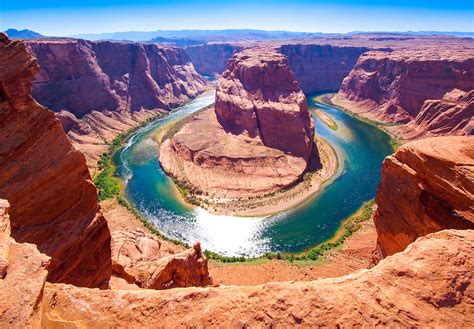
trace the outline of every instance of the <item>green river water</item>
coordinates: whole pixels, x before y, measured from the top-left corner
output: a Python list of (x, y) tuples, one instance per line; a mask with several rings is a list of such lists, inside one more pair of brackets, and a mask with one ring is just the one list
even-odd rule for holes
[(333, 131), (314, 115), (316, 133), (326, 139), (336, 150), (340, 164), (339, 175), (319, 193), (300, 206), (285, 212), (265, 217), (238, 217), (213, 215), (201, 208), (191, 208), (185, 205), (179, 200), (172, 182), (160, 168), (157, 152), (158, 148), (153, 136), (158, 128), (201, 109), (214, 102), (214, 95), (200, 97), (186, 105), (175, 110), (165, 117), (156, 120), (135, 132), (124, 147), (115, 155), (114, 159), (119, 175), (125, 183), (125, 193), (131, 204), (151, 221), (164, 235), (189, 243), (199, 240), (204, 248), (227, 256), (258, 256), (268, 252), (300, 252), (332, 237), (339, 227), (342, 221), (359, 209), (364, 202), (374, 198), (381, 173), (381, 165), (384, 158), (393, 152), (389, 136), (378, 128), (353, 117), (334, 107), (316, 103), (313, 99), (314, 94), (307, 97), (310, 108), (318, 108), (332, 117), (339, 127)]

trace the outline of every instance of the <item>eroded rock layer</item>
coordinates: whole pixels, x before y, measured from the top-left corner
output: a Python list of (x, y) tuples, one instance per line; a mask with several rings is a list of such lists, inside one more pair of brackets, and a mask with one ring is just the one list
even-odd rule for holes
[(27, 41), (28, 49), (37, 59), (41, 68), (33, 83), (33, 97), (40, 103), (55, 111), (70, 140), (85, 154), (89, 166), (94, 169), (101, 154), (107, 151), (107, 145), (119, 134), (147, 120), (155, 117), (166, 110), (177, 106), (198, 95), (206, 89), (207, 83), (195, 70), (183, 49), (141, 43), (101, 41), (95, 42), (77, 39), (42, 39)]
[(384, 161), (382, 171), (382, 180), (377, 193), (376, 202), (378, 206), (374, 219), (378, 235), (377, 244), (382, 257), (404, 250), (411, 243), (419, 237), (430, 233), (449, 228), (460, 229), (474, 229), (474, 137), (436, 137), (409, 143), (401, 147), (394, 155), (387, 157)]
[(256, 48), (246, 50), (235, 55), (229, 62), (226, 70), (219, 79), (216, 92), (215, 112), (218, 120), (225, 130), (233, 134), (244, 134), (253, 138), (258, 136), (265, 146), (281, 150), (285, 152), (308, 160), (313, 142), (314, 132), (314, 124), (308, 111), (306, 98), (289, 67), (287, 57), (271, 49), (264, 49)]
[(305, 93), (313, 93), (323, 91), (334, 91), (339, 89), (343, 80), (353, 68), (361, 54), (369, 50), (369, 48), (363, 47), (346, 47), (327, 45), (305, 44), (289, 44), (280, 46), (279, 51), (288, 57), (289, 64), (296, 77), (302, 89)]
[(438, 50), (405, 50), (389, 52), (369, 52), (362, 55), (354, 68), (342, 84), (339, 93), (333, 98), (333, 102), (367, 118), (391, 123), (408, 124), (407, 127), (397, 127), (390, 129), (406, 138), (415, 138), (425, 135), (470, 135), (474, 133), (472, 90), (474, 90), (474, 53), (470, 49), (456, 51)]
[(0, 197), (7, 199), (11, 204), (10, 213), (12, 235), (18, 243), (28, 242), (36, 245), (41, 252), (51, 257), (48, 279), (53, 282), (64, 282), (93, 287), (106, 283), (111, 273), (110, 248), (110, 233), (106, 222), (99, 209), (96, 189), (91, 180), (84, 156), (71, 145), (54, 113), (38, 104), (30, 95), (31, 84), (35, 74), (39, 69), (36, 61), (28, 52), (23, 42), (11, 42), (1, 33), (0, 38), (0, 136)]
[(208, 76), (213, 76), (217, 74), (220, 74), (225, 71), (228, 61), (235, 53), (240, 52), (243, 48), (243, 46), (228, 44), (210, 44), (191, 46), (186, 47), (185, 50), (198, 73)]
[(194, 97), (204, 90), (206, 83), (194, 69), (185, 52), (179, 48), (165, 47), (152, 44), (101, 41), (95, 42), (77, 39), (45, 39), (31, 41), (27, 43), (30, 50), (37, 59), (41, 69), (33, 84), (33, 97), (41, 103), (56, 112), (66, 110), (80, 118), (94, 110), (135, 110), (160, 108), (164, 109), (178, 105), (187, 100)]
[(472, 283), (474, 230), (447, 230), (421, 238), (411, 245), (403, 252), (386, 258), (373, 268), (335, 279), (322, 279), (310, 282), (271, 283), (259, 286), (238, 287), (234, 286), (210, 288), (191, 288), (163, 291), (104, 291), (78, 288), (60, 284), (47, 284), (43, 305), (43, 326), (66, 325), (80, 325), (88, 327), (121, 326), (127, 327), (131, 324), (137, 327), (157, 326), (174, 327), (279, 327), (301, 326), (306, 327), (360, 326), (365, 327), (385, 326), (396, 327), (471, 327), (474, 323), (472, 297), (474, 293)]
[(299, 179), (307, 167), (313, 147), (314, 125), (308, 110), (305, 97), (289, 68), (286, 58), (272, 49), (249, 49), (235, 55), (229, 63), (228, 68), (218, 80), (215, 108), (206, 110), (190, 119), (172, 138), (165, 141), (160, 149), (160, 162), (165, 171), (179, 182), (193, 190), (229, 197), (263, 193), (290, 185)]

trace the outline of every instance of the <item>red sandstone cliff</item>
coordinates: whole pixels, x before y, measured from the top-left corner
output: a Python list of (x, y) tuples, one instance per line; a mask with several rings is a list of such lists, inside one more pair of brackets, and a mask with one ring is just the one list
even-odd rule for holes
[(340, 278), (301, 282), (270, 283), (265, 285), (244, 287), (228, 286), (205, 288), (191, 288), (163, 291), (104, 291), (78, 288), (61, 284), (47, 285), (43, 305), (43, 326), (66, 325), (80, 325), (90, 327), (114, 326), (127, 327), (131, 325), (138, 327), (158, 326), (169, 327), (290, 327), (294, 326), (311, 327), (434, 327), (441, 328), (472, 327), (474, 323), (472, 297), (474, 293), (472, 282), (474, 230), (449, 230), (429, 235), (418, 240), (401, 253), (386, 258), (371, 270), (363, 270)]
[[(343, 80), (353, 68), (361, 54), (369, 50), (369, 48), (360, 46), (344, 46), (324, 44), (294, 44), (274, 45), (281, 53), (287, 56), (289, 65), (300, 85), (304, 93), (312, 93), (320, 91), (338, 90)], [(186, 52), (198, 72), (204, 75), (214, 75), (224, 73), (228, 60), (236, 53), (241, 51), (245, 48), (255, 47), (255, 44), (250, 43), (246, 44), (239, 44), (211, 44), (191, 46), (185, 48)]]
[(376, 202), (378, 207), (374, 219), (378, 237), (377, 244), (382, 257), (396, 253), (403, 250), (419, 237), (430, 233), (449, 228), (458, 229), (474, 229), (474, 137), (436, 137), (409, 143), (401, 147), (394, 155), (387, 157), (384, 161), (382, 171), (382, 180), (377, 193)]
[(51, 257), (48, 280), (54, 282), (65, 282), (83, 286), (96, 287), (107, 281), (111, 274), (110, 247), (110, 232), (99, 208), (96, 189), (91, 180), (84, 156), (71, 145), (54, 113), (39, 105), (30, 95), (31, 84), (35, 74), (39, 69), (36, 61), (28, 52), (23, 42), (10, 42), (4, 34), (0, 34), (0, 125), (0, 197), (8, 200), (11, 206), (10, 213), (12, 235), (18, 243), (28, 242), (36, 245), (41, 252)]
[(226, 68), (228, 60), (236, 53), (241, 51), (244, 47), (242, 46), (230, 44), (204, 44), (206, 45), (187, 46), (185, 50), (198, 73), (208, 76), (213, 76), (217, 74), (221, 74)]
[(207, 83), (195, 70), (183, 49), (140, 43), (100, 41), (94, 42), (77, 39), (43, 39), (27, 41), (30, 52), (36, 57), (41, 68), (33, 83), (33, 97), (39, 102), (55, 111), (70, 139), (85, 155), (90, 168), (95, 168), (98, 159), (116, 135), (129, 129), (148, 119), (152, 118), (170, 108), (175, 107), (196, 96), (206, 89)]
[(219, 79), (216, 92), (215, 112), (218, 120), (225, 130), (235, 134), (243, 133), (251, 137), (260, 137), (264, 145), (303, 158), (308, 161), (311, 151), (314, 135), (314, 124), (308, 111), (306, 98), (300, 88), (290, 68), (286, 57), (273, 50), (256, 48), (243, 51), (235, 55), (229, 62), (226, 70)]
[(369, 52), (361, 56), (354, 68), (342, 84), (339, 93), (333, 98), (333, 102), (367, 118), (391, 123), (408, 124), (407, 126), (396, 127), (390, 129), (405, 138), (415, 138), (425, 135), (444, 135), (448, 134), (463, 135), (474, 134), (473, 109), (471, 91), (474, 90), (474, 53), (470, 50), (451, 51), (438, 49), (436, 51), (430, 50), (405, 50), (390, 52)]
[(289, 44), (280, 46), (279, 51), (288, 57), (289, 64), (296, 77), (302, 89), (305, 93), (311, 93), (325, 91), (338, 90), (343, 80), (353, 68), (361, 54), (369, 50), (369, 48), (363, 47), (359, 47), (307, 44)]
[(56, 112), (66, 110), (80, 118), (94, 110), (136, 110), (174, 107), (197, 95), (205, 89), (207, 83), (194, 69), (185, 52), (179, 48), (165, 47), (152, 44), (101, 41), (95, 42), (77, 39), (41, 39), (27, 42), (29, 49), (37, 59), (41, 69), (33, 84), (33, 97), (40, 103)]

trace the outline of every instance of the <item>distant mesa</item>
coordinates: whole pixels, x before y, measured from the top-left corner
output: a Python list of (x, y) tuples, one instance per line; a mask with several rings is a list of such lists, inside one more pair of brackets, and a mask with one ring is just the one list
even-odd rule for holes
[(44, 38), (45, 36), (31, 30), (25, 29), (21, 30), (13, 29), (9, 29), (3, 32), (8, 35), (9, 38), (14, 39), (35, 39)]

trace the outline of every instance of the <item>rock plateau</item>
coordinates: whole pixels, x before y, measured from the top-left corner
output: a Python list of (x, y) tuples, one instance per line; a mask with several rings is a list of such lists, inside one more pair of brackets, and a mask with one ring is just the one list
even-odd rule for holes
[(418, 239), (403, 252), (386, 258), (373, 268), (335, 279), (324, 279), (308, 282), (286, 282), (244, 287), (228, 286), (205, 288), (190, 288), (162, 291), (104, 291), (79, 288), (63, 284), (46, 285), (43, 306), (42, 326), (66, 325), (126, 327), (131, 325), (135, 327), (157, 326), (156, 314), (160, 314), (159, 325), (165, 327), (289, 327), (293, 326), (312, 327), (336, 327), (347, 326), (374, 327), (378, 326), (399, 327), (417, 327), (422, 326), (442, 328), (467, 327), (474, 325), (473, 310), (473, 290), (472, 281), (474, 230), (447, 230)]
[(347, 46), (341, 47), (341, 46), (309, 44), (288, 44), (280, 46), (279, 51), (288, 57), (289, 64), (297, 79), (301, 86), (301, 89), (306, 93), (312, 93), (326, 91), (335, 91), (339, 89), (343, 80), (353, 68), (360, 56), (370, 49), (366, 47)]

